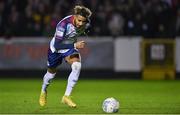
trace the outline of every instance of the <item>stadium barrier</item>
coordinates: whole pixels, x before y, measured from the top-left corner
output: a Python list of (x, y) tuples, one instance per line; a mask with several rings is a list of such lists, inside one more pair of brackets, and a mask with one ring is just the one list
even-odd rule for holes
[[(28, 69), (45, 69), (47, 68), (46, 64), (47, 58), (47, 52), (49, 45), (49, 39), (45, 38), (13, 38), (15, 39), (7, 40), (1, 40), (0, 43), (0, 53), (1, 51), (0, 60), (1, 60), (0, 65), (0, 69)], [(84, 49), (80, 50), (82, 56), (83, 69), (96, 69), (94, 70), (101, 69), (107, 69), (112, 70), (113, 68), (113, 58), (114, 60), (113, 53), (113, 40), (109, 38), (103, 38), (105, 39), (99, 38), (95, 38), (91, 39), (84, 39), (87, 43), (87, 45)], [(64, 62), (59, 68), (65, 70), (69, 68), (69, 65)]]
[[(114, 39), (110, 37), (91, 37), (84, 39), (87, 43), (87, 47), (80, 51), (82, 55), (82, 61), (83, 63), (82, 72), (87, 71), (93, 71), (97, 72), (104, 73), (104, 75), (108, 75), (112, 74), (115, 75), (118, 73), (125, 73), (120, 77), (124, 76), (133, 75), (130, 73), (137, 73), (138, 77), (143, 71), (143, 56), (141, 55), (142, 51), (141, 43), (144, 39), (141, 37), (121, 37)], [(0, 53), (1, 51), (0, 60), (0, 72), (5, 71), (6, 74), (9, 69), (13, 74), (12, 70), (26, 70), (32, 72), (32, 70), (36, 70), (45, 71), (46, 69), (47, 52), (48, 46), (50, 39), (46, 38), (34, 38), (28, 37), (30, 38), (15, 38), (7, 40), (0, 38)], [(175, 62), (174, 68), (175, 66), (176, 78), (180, 71), (180, 38), (176, 38), (175, 41), (176, 44), (174, 48), (175, 57), (174, 58)], [(70, 66), (64, 63), (59, 68), (59, 70), (69, 70)], [(155, 73), (150, 72), (153, 74)], [(79, 38), (82, 39), (84, 38)]]
[(143, 76), (142, 74), (143, 79), (151, 79), (155, 80), (168, 79), (175, 79), (175, 40), (171, 39), (143, 39), (142, 44), (141, 42), (142, 51), (141, 55), (142, 55), (142, 66)]

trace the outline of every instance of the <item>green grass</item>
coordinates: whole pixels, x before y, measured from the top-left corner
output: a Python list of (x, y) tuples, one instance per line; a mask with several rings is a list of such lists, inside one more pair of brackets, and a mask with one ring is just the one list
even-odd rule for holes
[(180, 113), (180, 81), (154, 81), (132, 80), (84, 80), (80, 79), (73, 92), (73, 98), (78, 105), (77, 109), (70, 108), (65, 105), (60, 103), (61, 98), (64, 93), (66, 85), (66, 80), (58, 79), (54, 79), (51, 85), (48, 90), (48, 102), (46, 107), (39, 107), (38, 100), (42, 81), (39, 79), (0, 79), (0, 113), (21, 113), (40, 114), (44, 113), (73, 114), (89, 113), (92, 114), (102, 114), (104, 113), (101, 108), (103, 100), (108, 97), (114, 97), (120, 101), (120, 109), (118, 113), (126, 114), (149, 113), (171, 114)]

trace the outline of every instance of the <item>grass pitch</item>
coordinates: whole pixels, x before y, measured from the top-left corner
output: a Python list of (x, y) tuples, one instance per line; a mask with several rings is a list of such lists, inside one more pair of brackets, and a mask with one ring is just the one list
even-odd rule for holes
[(132, 80), (87, 80), (82, 80), (81, 78), (73, 91), (73, 100), (77, 103), (78, 107), (75, 109), (70, 108), (65, 105), (60, 103), (62, 97), (65, 91), (66, 84), (66, 80), (60, 79), (54, 79), (48, 89), (48, 102), (46, 107), (40, 107), (38, 103), (39, 96), (42, 82), (40, 79), (0, 79), (0, 114), (12, 113), (13, 115), (14, 113), (21, 114), (19, 113), (28, 114), (44, 114), (42, 113), (51, 114), (104, 114), (101, 107), (104, 99), (108, 97), (114, 97), (120, 101), (120, 109), (118, 114), (144, 114), (148, 113), (155, 114), (153, 113), (164, 114), (175, 114), (180, 113), (180, 81), (177, 80), (173, 81), (154, 81)]

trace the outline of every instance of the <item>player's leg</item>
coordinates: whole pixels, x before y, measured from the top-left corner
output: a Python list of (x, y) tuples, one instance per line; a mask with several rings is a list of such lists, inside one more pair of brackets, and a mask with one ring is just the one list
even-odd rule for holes
[(39, 103), (41, 106), (45, 106), (47, 102), (47, 90), (48, 86), (50, 83), (50, 82), (54, 77), (56, 73), (56, 69), (47, 68), (49, 69), (47, 71), (43, 78), (43, 82), (41, 90), (40, 98), (39, 99)]
[(51, 81), (55, 76), (57, 70), (55, 69), (57, 68), (48, 68), (46, 73), (43, 78), (43, 82), (41, 92), (46, 92), (47, 90), (47, 88)]
[(69, 75), (66, 89), (65, 94), (62, 99), (62, 102), (66, 104), (71, 107), (76, 107), (76, 104), (71, 100), (70, 96), (73, 89), (73, 88), (77, 82), (80, 74), (81, 68), (80, 54), (73, 54), (69, 56), (68, 56), (65, 58), (68, 63), (71, 64), (71, 70), (72, 68), (70, 75)]
[(71, 95), (72, 90), (78, 80), (80, 74), (81, 68), (81, 64), (80, 60), (79, 56), (80, 58), (79, 54), (73, 54), (73, 55), (66, 57), (67, 62), (70, 64), (71, 64), (71, 73), (69, 74), (67, 87), (65, 93), (65, 95), (69, 96), (70, 95)]
[(55, 76), (56, 72), (57, 72), (56, 68), (60, 63), (61, 65), (62, 60), (62, 56), (60, 54), (56, 53), (54, 53), (49, 50), (48, 55), (48, 68), (46, 73), (43, 78), (43, 82), (41, 90), (40, 98), (39, 99), (39, 103), (41, 106), (45, 106), (47, 102), (47, 89), (50, 83)]

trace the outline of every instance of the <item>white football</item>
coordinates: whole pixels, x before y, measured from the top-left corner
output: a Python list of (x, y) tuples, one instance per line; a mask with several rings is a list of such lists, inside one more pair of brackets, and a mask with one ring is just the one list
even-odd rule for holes
[(120, 104), (119, 101), (112, 97), (108, 97), (110, 98), (107, 98), (103, 101), (102, 108), (104, 112), (109, 113), (114, 113), (118, 112)]

